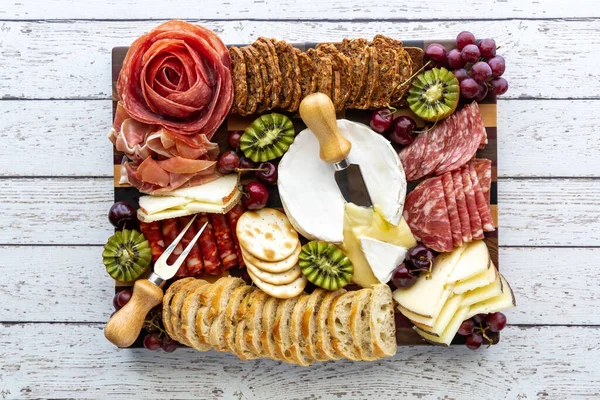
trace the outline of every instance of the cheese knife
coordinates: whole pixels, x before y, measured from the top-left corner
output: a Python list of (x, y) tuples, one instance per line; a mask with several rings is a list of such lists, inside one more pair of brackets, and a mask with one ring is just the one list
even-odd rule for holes
[(305, 124), (317, 137), (320, 147), (320, 159), (333, 165), (334, 171), (334, 177), (341, 193), (345, 200), (360, 206), (371, 207), (372, 202), (359, 165), (350, 163), (347, 157), (350, 153), (352, 145), (340, 132), (337, 125), (335, 109), (331, 99), (323, 93), (313, 93), (303, 99), (299, 107), (300, 116)]

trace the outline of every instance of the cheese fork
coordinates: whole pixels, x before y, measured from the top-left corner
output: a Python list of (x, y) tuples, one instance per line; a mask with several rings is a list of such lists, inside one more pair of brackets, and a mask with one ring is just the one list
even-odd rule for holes
[(153, 308), (162, 302), (164, 294), (162, 287), (166, 281), (174, 276), (209, 222), (205, 223), (174, 263), (169, 265), (167, 260), (181, 240), (188, 229), (194, 223), (195, 215), (178, 236), (165, 250), (154, 265), (154, 270), (148, 279), (140, 279), (135, 282), (132, 296), (128, 303), (113, 315), (106, 324), (104, 331), (105, 337), (112, 343), (119, 347), (128, 347), (132, 345), (140, 334), (147, 313)]

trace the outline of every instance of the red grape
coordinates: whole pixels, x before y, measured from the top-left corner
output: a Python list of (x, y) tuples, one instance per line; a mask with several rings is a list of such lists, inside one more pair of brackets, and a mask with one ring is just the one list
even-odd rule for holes
[(159, 350), (162, 346), (162, 341), (159, 336), (158, 333), (154, 332), (146, 335), (143, 340), (143, 344), (146, 349), (154, 351)]
[(127, 304), (127, 303), (130, 299), (132, 295), (132, 290), (130, 289), (125, 289), (118, 292), (117, 292), (113, 298), (113, 305), (116, 310), (118, 310)]
[(425, 271), (429, 271), (435, 257), (431, 249), (422, 244), (418, 244), (407, 251), (407, 258), (414, 267), (419, 270)]
[(404, 263), (395, 268), (392, 274), (392, 282), (396, 288), (408, 288), (414, 285), (417, 281), (418, 277), (411, 272)]
[(471, 75), (473, 79), (480, 83), (486, 82), (490, 78), (492, 74), (491, 68), (486, 62), (480, 61), (474, 64), (471, 68)]
[(447, 58), (447, 63), (450, 68), (454, 69), (458, 69), (462, 68), (465, 64), (463, 60), (462, 61), (461, 51), (457, 49), (453, 49), (448, 53)]
[(239, 165), (240, 160), (238, 155), (233, 151), (227, 151), (219, 156), (217, 163), (217, 170), (222, 174), (228, 174), (234, 171)]
[(461, 68), (453, 71), (453, 73), (459, 82), (461, 82), (464, 80), (469, 78), (470, 77), (468, 73), (465, 68)]
[(277, 184), (278, 172), (277, 167), (273, 163), (269, 162), (262, 162), (257, 168), (265, 171), (255, 171), (255, 175), (258, 180), (266, 184), (273, 185)]
[(120, 201), (113, 204), (109, 210), (108, 217), (110, 223), (118, 229), (129, 228), (129, 229), (137, 227), (137, 216), (136, 209), (128, 203)]
[(414, 141), (415, 136), (414, 129), (416, 126), (416, 122), (411, 118), (407, 116), (400, 116), (393, 120), (390, 132), (390, 140), (394, 142), (404, 146), (408, 145)]
[(473, 321), (477, 324), (480, 324), (484, 322), (486, 317), (486, 314), (478, 314), (473, 317), (472, 316)]
[(496, 78), (491, 80), (492, 92), (496, 95), (503, 95), (508, 89), (508, 83), (505, 78), (499, 77), (501, 78)]
[(165, 352), (169, 352), (169, 353), (173, 352), (179, 347), (179, 343), (175, 341), (168, 337), (164, 337), (162, 341), (162, 348)]
[(483, 339), (481, 335), (475, 332), (472, 333), (466, 337), (466, 341), (465, 343), (468, 348), (472, 350), (476, 350), (482, 345), (483, 341)]
[(230, 147), (234, 149), (238, 149), (240, 146), (240, 140), (243, 133), (243, 131), (233, 131), (229, 133), (228, 138), (228, 143)]
[(461, 51), (461, 56), (462, 60), (466, 63), (473, 63), (477, 62), (481, 55), (478, 47), (474, 44), (467, 44)]
[(496, 55), (496, 44), (494, 40), (492, 39), (487, 38), (481, 40), (478, 45), (480, 52), (483, 57), (490, 58)]
[(252, 182), (246, 185), (246, 194), (243, 198), (243, 203), (247, 210), (254, 210), (261, 209), (265, 207), (268, 201), (269, 197), (269, 193), (267, 188), (264, 184), (257, 182)]
[(486, 322), (489, 328), (492, 332), (499, 332), (505, 328), (507, 321), (506, 317), (503, 313), (499, 312), (495, 312), (497, 313), (492, 313), (488, 314), (486, 318)]
[(490, 58), (487, 62), (491, 68), (492, 72), (492, 76), (497, 77), (498, 77), (502, 76), (505, 71), (505, 59), (501, 56), (497, 55), (492, 58)]
[(466, 46), (470, 44), (475, 44), (476, 42), (475, 36), (470, 32), (466, 31), (462, 31), (457, 35), (456, 42), (458, 49), (461, 50)]
[(468, 98), (473, 98), (477, 96), (479, 94), (480, 88), (479, 84), (473, 79), (471, 78), (467, 78), (460, 82), (460, 91), (463, 97)]
[(246, 170), (255, 168), (255, 163), (250, 159), (246, 157), (242, 156), (241, 158), (240, 156), (238, 168), (238, 169), (242, 171), (238, 171), (240, 172), (242, 176), (246, 176), (250, 174), (250, 173), (254, 171), (246, 171)]
[(387, 108), (383, 108), (373, 112), (371, 116), (370, 123), (371, 128), (376, 132), (381, 133), (385, 132), (391, 125), (393, 118), (393, 112)]
[(463, 321), (457, 333), (463, 336), (467, 336), (473, 333), (474, 331), (475, 325), (472, 319), (468, 319), (468, 320)]
[(447, 57), (446, 49), (442, 45), (434, 43), (428, 46), (424, 53), (425, 59), (427, 60), (431, 60), (435, 67), (443, 67), (446, 65)]
[(484, 83), (483, 83), (479, 85), (480, 87), (478, 94), (475, 96), (474, 100), (478, 102), (482, 101), (483, 100), (487, 97), (488, 91), (489, 90), (487, 85)]

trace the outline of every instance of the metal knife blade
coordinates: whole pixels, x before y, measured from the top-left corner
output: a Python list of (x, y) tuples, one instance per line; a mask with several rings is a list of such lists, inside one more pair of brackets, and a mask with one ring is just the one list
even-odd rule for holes
[[(348, 166), (342, 169), (336, 168), (334, 176), (340, 190), (345, 200), (360, 206), (368, 207), (372, 207), (372, 202), (362, 174), (359, 165), (355, 164), (345, 164)], [(337, 163), (337, 166), (343, 165), (343, 163)]]

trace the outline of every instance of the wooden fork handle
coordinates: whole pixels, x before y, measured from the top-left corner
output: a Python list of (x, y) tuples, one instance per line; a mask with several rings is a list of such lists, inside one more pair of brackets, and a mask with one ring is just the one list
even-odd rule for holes
[(104, 331), (105, 337), (112, 343), (117, 346), (122, 348), (131, 346), (138, 337), (142, 328), (146, 316), (150, 310), (162, 302), (164, 294), (162, 289), (146, 279), (142, 279), (135, 282), (132, 296), (128, 303), (113, 315), (106, 324)]

